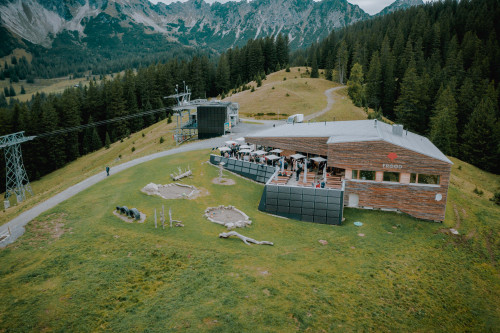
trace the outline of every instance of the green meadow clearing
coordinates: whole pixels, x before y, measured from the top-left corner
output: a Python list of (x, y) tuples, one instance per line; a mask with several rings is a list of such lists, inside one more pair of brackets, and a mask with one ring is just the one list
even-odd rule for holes
[[(500, 210), (489, 200), (489, 195), (499, 184), (499, 177), (486, 173), (474, 177), (477, 169), (455, 159), (446, 222), (442, 224), (421, 221), (402, 214), (388, 212), (346, 209), (344, 226), (329, 226), (284, 219), (261, 213), (256, 209), (264, 186), (227, 173), (237, 184), (233, 186), (219, 186), (211, 182), (218, 174), (218, 169), (206, 163), (208, 150), (175, 155), (148, 162), (114, 175), (68, 200), (28, 224), (26, 235), (0, 252), (0, 332), (84, 332), (115, 331), (154, 332), (177, 331), (200, 332), (281, 332), (299, 331), (322, 332), (379, 331), (430, 332), (497, 331), (500, 326), (500, 276), (498, 267)], [(274, 241), (274, 246), (257, 245), (247, 246), (237, 238), (219, 239), (218, 234), (225, 231), (224, 227), (209, 222), (203, 216), (205, 208), (222, 204), (233, 205), (245, 212), (253, 221), (252, 227), (236, 230), (252, 239)], [(199, 187), (205, 195), (192, 200), (167, 200), (143, 194), (140, 189), (151, 182), (162, 184), (171, 183), (169, 174), (188, 165), (192, 168), (194, 176), (181, 182)], [(111, 214), (117, 204), (136, 207), (149, 216), (144, 224), (127, 223)], [(174, 219), (184, 221), (184, 228), (155, 228), (153, 213), (163, 205), (172, 209)], [(444, 232), (444, 228), (456, 226), (462, 235), (454, 236)], [(480, 186), (484, 193), (478, 197), (469, 187)], [(363, 227), (354, 226), (353, 221), (363, 221)], [(323, 246), (318, 240), (325, 240), (329, 243)]]

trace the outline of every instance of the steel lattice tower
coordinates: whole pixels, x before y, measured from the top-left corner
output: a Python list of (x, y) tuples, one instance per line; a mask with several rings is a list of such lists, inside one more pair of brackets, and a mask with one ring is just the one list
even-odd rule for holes
[(26, 137), (24, 135), (24, 131), (0, 137), (0, 149), (4, 149), (6, 165), (6, 187), (5, 198), (8, 199), (11, 195), (15, 195), (18, 203), (23, 202), (26, 198), (26, 193), (33, 194), (23, 162), (20, 144), (24, 142), (29, 141), (35, 138), (34, 136)]

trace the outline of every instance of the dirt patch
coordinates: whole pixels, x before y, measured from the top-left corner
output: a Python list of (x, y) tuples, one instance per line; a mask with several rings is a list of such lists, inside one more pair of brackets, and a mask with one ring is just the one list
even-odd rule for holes
[(208, 194), (208, 191), (204, 190), (202, 191), (193, 186), (176, 183), (161, 185), (150, 183), (140, 190), (147, 195), (157, 195), (165, 199), (194, 199), (200, 196)]
[(212, 183), (219, 185), (224, 185), (228, 186), (235, 185), (236, 183), (233, 179), (225, 178), (221, 178), (217, 177), (212, 180)]
[(31, 244), (35, 242), (42, 241), (48, 241), (50, 243), (58, 239), (66, 232), (71, 230), (71, 228), (65, 228), (65, 224), (67, 215), (66, 213), (53, 213), (55, 214), (48, 215), (44, 221), (34, 220), (27, 225), (27, 229), (32, 236), (26, 240)]
[(133, 223), (135, 222), (140, 223), (144, 223), (145, 219), (146, 219), (146, 215), (142, 213), (140, 213), (140, 219), (138, 220), (135, 219), (121, 214), (116, 210), (115, 211), (114, 209), (113, 214), (118, 217), (122, 220), (128, 223)]
[(226, 226), (229, 230), (236, 227), (240, 228), (251, 224), (252, 222), (246, 214), (232, 206), (226, 207), (222, 205), (217, 207), (210, 207), (206, 209), (204, 215), (209, 221)]

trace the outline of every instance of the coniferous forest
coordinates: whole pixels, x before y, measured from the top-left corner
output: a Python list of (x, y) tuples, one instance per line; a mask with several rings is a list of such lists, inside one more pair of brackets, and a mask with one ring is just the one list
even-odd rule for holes
[(325, 70), (326, 77), (347, 84), (350, 96), (355, 104), (375, 109), (382, 116), (404, 125), (407, 129), (428, 136), (445, 154), (457, 157), (488, 171), (500, 173), (500, 124), (499, 119), (500, 43), (500, 2), (496, 0), (463, 0), (459, 2), (448, 0), (408, 9), (370, 20), (357, 23), (339, 31), (334, 31), (325, 39), (306, 50), (292, 54), (292, 64), (312, 66), (316, 63)]
[[(244, 83), (264, 78), (266, 74), (288, 65), (288, 40), (280, 34), (276, 39), (269, 37), (249, 41), (245, 46), (228, 50), (215, 61), (206, 55), (193, 56), (189, 61), (171, 60), (165, 63), (158, 63), (135, 70), (129, 69), (123, 74), (98, 82), (91, 80), (87, 86), (68, 89), (61, 94), (36, 94), (28, 103), (20, 103), (13, 99), (7, 104), (4, 93), (0, 91), (0, 136), (25, 130), (25, 136), (38, 135), (72, 127), (163, 108), (171, 105), (172, 101), (162, 98), (175, 93), (176, 84), (182, 92), (184, 82), (191, 90), (193, 99), (227, 94), (231, 89), (240, 88), (245, 90)], [(59, 135), (45, 136), (22, 144), (24, 163), (30, 180), (34, 180), (63, 166), (81, 156), (99, 149), (109, 143), (115, 142), (168, 116), (167, 111), (112, 123), (105, 126), (94, 127)], [(5, 162), (3, 152), (0, 156), (0, 174), (5, 174)], [(0, 176), (0, 189), (5, 188), (5, 179)]]

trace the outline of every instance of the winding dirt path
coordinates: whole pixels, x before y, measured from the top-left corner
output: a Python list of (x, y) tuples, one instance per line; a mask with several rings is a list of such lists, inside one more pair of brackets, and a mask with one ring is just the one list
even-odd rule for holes
[(309, 115), (305, 116), (304, 117), (304, 121), (308, 121), (320, 116), (326, 113), (332, 109), (333, 105), (335, 102), (335, 100), (333, 96), (333, 92), (341, 89), (347, 87), (345, 86), (339, 86), (337, 87), (331, 88), (325, 91), (324, 93), (327, 98), (327, 105), (324, 109)]

